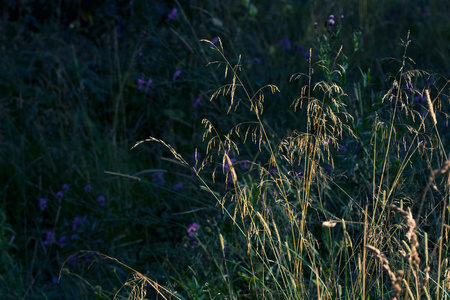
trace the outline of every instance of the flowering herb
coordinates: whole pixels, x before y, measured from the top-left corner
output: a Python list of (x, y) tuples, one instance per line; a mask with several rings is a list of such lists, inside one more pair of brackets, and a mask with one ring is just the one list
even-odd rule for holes
[(184, 184), (180, 182), (178, 183), (176, 183), (173, 187), (174, 190), (177, 191), (182, 190), (184, 188)]
[(201, 101), (201, 97), (200, 96), (196, 99), (195, 100), (193, 104), (193, 107), (196, 108), (197, 108)]
[(291, 41), (288, 39), (283, 39), (279, 41), (279, 44), (283, 45), (283, 48), (286, 50), (291, 50)]
[(187, 230), (189, 237), (193, 237), (197, 236), (199, 228), (199, 224), (194, 222), (195, 223), (190, 224)]
[(106, 203), (106, 199), (104, 195), (99, 195), (97, 199), (97, 203), (102, 207), (105, 207)]
[(160, 171), (158, 171), (153, 173), (152, 174), (152, 178), (153, 182), (154, 182), (159, 186), (163, 185), (167, 182), (166, 181), (163, 176), (164, 176), (164, 173)]
[(182, 72), (181, 70), (176, 70), (178, 71), (175, 71), (174, 75), (173, 73), (172, 81), (176, 81), (178, 79)]
[(175, 8), (174, 7), (168, 15), (167, 14), (168, 20), (170, 20), (174, 19), (177, 15), (177, 9)]
[(39, 205), (41, 211), (45, 211), (45, 210), (47, 207), (47, 202), (46, 198), (42, 197), (44, 198), (40, 198)]

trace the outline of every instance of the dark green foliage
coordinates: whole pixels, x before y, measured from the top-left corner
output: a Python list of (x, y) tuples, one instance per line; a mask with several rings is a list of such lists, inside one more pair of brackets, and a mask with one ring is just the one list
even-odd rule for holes
[[(273, 245), (267, 252), (249, 247), (244, 232), (254, 225), (254, 220), (234, 218), (233, 212), (241, 213), (243, 194), (253, 210), (277, 225), (289, 253), (306, 264), (306, 255), (293, 252), (300, 229), (293, 226), (284, 206), (292, 207), (300, 220), (303, 210), (308, 233), (315, 237), (306, 248), (315, 253), (324, 278), (338, 272), (336, 282), (344, 286), (357, 277), (350, 271), (358, 265), (352, 247), (342, 244), (347, 234), (360, 246), (364, 233), (361, 226), (365, 206), (380, 220), (389, 221), (373, 201), (386, 191), (389, 201), (411, 207), (416, 215), (422, 209), (422, 230), (429, 232), (430, 248), (437, 248), (446, 182), (436, 182), (437, 189), (428, 189), (423, 207), (419, 207), (431, 170), (441, 168), (446, 159), (445, 146), (449, 141), (448, 122), (449, 25), (446, 4), (439, 1), (345, 1), (118, 1), (98, 1), (2, 0), (0, 20), (0, 262), (0, 299), (106, 299), (133, 294), (132, 285), (122, 286), (133, 278), (129, 269), (97, 253), (82, 250), (97, 251), (113, 257), (186, 298), (199, 299), (234, 297), (248, 299), (258, 296), (280, 299), (292, 292), (278, 286), (281, 278), (266, 274), (283, 272), (280, 266), (266, 265), (278, 255)], [(325, 126), (315, 124), (306, 108), (313, 97), (330, 109)], [(237, 88), (235, 96), (224, 92), (210, 102), (214, 91), (232, 81), (231, 67), (238, 65), (235, 70), (246, 90)], [(300, 274), (309, 280), (295, 287), (311, 297), (316, 297), (313, 267)], [(132, 149), (133, 144), (150, 136), (165, 141), (191, 166), (178, 162), (164, 145), (148, 142)], [(422, 99), (424, 89), (429, 89), (438, 111), (436, 132), (432, 126), (428, 104)], [(347, 227), (332, 234), (321, 223), (331, 219), (346, 219)], [(247, 100), (266, 84), (276, 84), (280, 92), (265, 91), (263, 103), (259, 97)], [(225, 154), (232, 160), (241, 190), (237, 190)], [(306, 207), (303, 201), (306, 178), (312, 181)], [(190, 237), (187, 230), (194, 222), (200, 225), (198, 235)], [(203, 140), (205, 118), (215, 130)], [(201, 38), (211, 41), (220, 36), (216, 52)], [(311, 153), (312, 144), (319, 145), (324, 157)], [(223, 139), (208, 150), (208, 141), (216, 136)], [(300, 143), (306, 131), (310, 136), (305, 151)], [(407, 54), (401, 43), (411, 31)], [(375, 298), (385, 291), (373, 289), (368, 294)], [(157, 296), (149, 285), (147, 299)], [(335, 25), (330, 26), (329, 14), (335, 14)], [(255, 114), (254, 103), (261, 103), (260, 112)], [(401, 85), (390, 91), (395, 80)], [(340, 87), (331, 92), (325, 87)], [(254, 133), (258, 142), (251, 142)]]

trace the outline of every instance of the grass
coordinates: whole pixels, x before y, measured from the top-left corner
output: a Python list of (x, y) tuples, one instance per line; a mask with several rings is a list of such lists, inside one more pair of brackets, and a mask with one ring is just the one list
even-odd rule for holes
[(448, 67), (448, 30), (444, 4), (437, 1), (406, 3), (397, 0), (375, 4), (371, 1), (328, 1), (324, 4), (281, 1), (187, 2), (114, 1), (105, 3), (8, 2), (0, 21), (2, 67), (0, 72), (1, 156), (0, 261), (1, 299), (292, 299), (445, 299), (449, 297), (448, 234), (449, 163), (447, 159), (449, 94)]

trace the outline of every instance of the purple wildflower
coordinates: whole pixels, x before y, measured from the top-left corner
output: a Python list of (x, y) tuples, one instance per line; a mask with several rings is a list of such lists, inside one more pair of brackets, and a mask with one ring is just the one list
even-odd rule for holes
[(143, 87), (145, 83), (145, 80), (143, 78), (139, 78), (138, 81), (138, 90), (142, 90)]
[(272, 206), (268, 206), (267, 209), (267, 214), (271, 214), (272, 212)]
[(196, 99), (195, 100), (193, 104), (193, 107), (196, 108), (197, 108), (201, 101), (201, 97), (200, 96)]
[(167, 14), (168, 20), (171, 20), (175, 18), (177, 14), (177, 9), (175, 8), (174, 7), (168, 15)]
[(72, 234), (71, 237), (71, 241), (73, 241), (77, 239), (77, 235), (76, 234)]
[(182, 190), (184, 188), (184, 184), (180, 182), (178, 183), (176, 183), (173, 187), (174, 190), (177, 191)]
[(85, 261), (86, 263), (90, 263), (91, 261), (91, 253), (87, 252), (85, 256)]
[(197, 247), (199, 245), (198, 241), (194, 240), (192, 242), (192, 246), (195, 247)]
[(75, 217), (72, 223), (72, 230), (75, 231), (77, 230), (79, 225), (83, 225), (85, 224), (87, 220), (87, 216), (85, 214), (82, 218), (80, 217)]
[(332, 26), (335, 24), (335, 20), (333, 19), (329, 19), (328, 22), (329, 25)]
[(273, 168), (269, 170), (269, 174), (272, 174), (277, 173), (277, 169), (275, 168)]
[(63, 236), (59, 239), (58, 243), (61, 248), (64, 248), (66, 245), (66, 238), (67, 237)]
[(342, 14), (340, 18), (341, 22), (345, 21), (344, 20), (344, 15)]
[(423, 103), (427, 101), (425, 97), (423, 97), (420, 95), (416, 95), (414, 98), (414, 102), (417, 103)]
[(283, 39), (279, 41), (279, 44), (283, 45), (285, 50), (291, 50), (291, 41), (288, 39)]
[(54, 243), (55, 239), (54, 234), (52, 231), (47, 231), (46, 236), (46, 237), (43, 243), (45, 245), (43, 246), (48, 246)]
[(299, 45), (296, 45), (296, 51), (299, 53), (304, 53), (304, 49), (305, 50), (303, 46)]
[(90, 185), (86, 185), (84, 188), (84, 192), (87, 193), (89, 193), (91, 189), (91, 186)]
[(99, 195), (97, 199), (97, 203), (102, 207), (105, 207), (106, 203), (106, 199), (104, 195)]
[(155, 183), (159, 186), (164, 185), (166, 181), (163, 176), (164, 176), (164, 173), (159, 171), (152, 173), (152, 178)]
[(75, 255), (71, 255), (68, 261), (68, 262), (70, 265), (74, 265), (75, 264), (77, 260), (77, 256)]
[(318, 23), (316, 22), (314, 22), (314, 28), (317, 29), (318, 27)]
[(46, 198), (42, 197), (44, 198), (40, 198), (39, 205), (41, 211), (45, 211), (45, 210), (47, 207), (47, 202)]
[(187, 230), (189, 237), (193, 237), (197, 236), (199, 228), (199, 224), (194, 222), (195, 223), (190, 224)]
[(215, 47), (212, 45), (216, 45), (218, 43), (219, 39), (218, 37), (214, 37), (210, 42), (213, 44), (210, 44), (210, 48), (211, 48)]
[(69, 184), (64, 184), (62, 187), (62, 191), (65, 191), (69, 189)]
[(241, 167), (244, 172), (246, 172), (248, 170), (249, 166), (249, 162), (248, 161), (244, 161), (241, 163)]
[(146, 82), (146, 86), (145, 93), (148, 93), (150, 88), (152, 84), (152, 79), (148, 79), (147, 84)]
[(334, 17), (335, 18), (333, 14), (329, 15), (329, 19), (328, 17), (329, 20), (333, 19), (334, 21)]
[(304, 172), (302, 170), (298, 170), (296, 171), (296, 175), (298, 178), (302, 178), (304, 176)]
[(183, 72), (180, 70), (176, 70), (174, 74), (173, 73), (172, 81), (176, 81), (181, 74)]
[(58, 191), (56, 194), (56, 197), (59, 201), (63, 196), (63, 192), (62, 191)]
[(345, 145), (341, 145), (340, 147), (339, 145), (339, 151), (342, 152), (346, 152), (346, 150), (347, 150)]

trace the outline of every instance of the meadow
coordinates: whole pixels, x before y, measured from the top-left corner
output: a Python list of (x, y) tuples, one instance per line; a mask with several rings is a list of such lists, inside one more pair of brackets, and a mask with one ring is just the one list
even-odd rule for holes
[(449, 4), (444, 1), (404, 0), (230, 1), (124, 1), (40, 1), (1, 1), (0, 32), (0, 299), (450, 299), (450, 162), (449, 158), (450, 128), (450, 94), (449, 67), (450, 39)]

